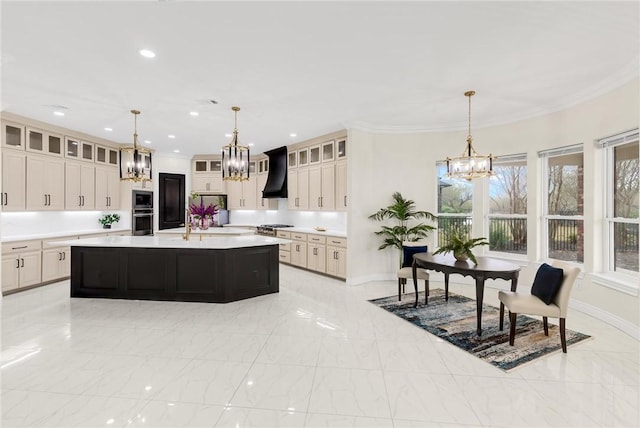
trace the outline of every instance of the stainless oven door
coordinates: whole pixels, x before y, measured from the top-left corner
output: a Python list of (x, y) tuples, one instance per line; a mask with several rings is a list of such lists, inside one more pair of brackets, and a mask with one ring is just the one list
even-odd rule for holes
[(132, 233), (134, 236), (153, 235), (153, 212), (134, 212), (132, 216)]

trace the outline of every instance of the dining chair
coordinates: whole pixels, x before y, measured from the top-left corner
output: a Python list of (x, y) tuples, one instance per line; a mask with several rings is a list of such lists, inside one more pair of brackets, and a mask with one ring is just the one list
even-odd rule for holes
[[(402, 267), (397, 271), (398, 285), (398, 301), (401, 301), (401, 296), (405, 291), (405, 286), (408, 279), (413, 280), (413, 274), (412, 270), (413, 256), (415, 254), (424, 253), (428, 251), (428, 247), (425, 245), (412, 242), (404, 242), (402, 250), (403, 252), (403, 256)], [(427, 302), (427, 298), (429, 295), (429, 274), (427, 270), (418, 267), (416, 274), (417, 280), (424, 280), (425, 286), (425, 305)]]
[[(510, 345), (514, 347), (517, 314), (525, 314), (542, 316), (545, 335), (549, 336), (548, 329), (548, 317), (559, 318), (559, 326), (561, 343), (563, 352), (567, 353), (566, 340), (566, 319), (569, 299), (572, 288), (580, 269), (568, 263), (553, 260), (550, 265), (544, 264), (539, 268), (530, 293), (522, 293), (507, 291), (499, 291), (498, 297), (500, 301), (500, 314), (499, 329), (503, 329), (504, 306), (508, 307), (510, 327), (509, 340)], [(552, 283), (557, 280), (557, 284)], [(563, 271), (558, 272), (559, 268)]]

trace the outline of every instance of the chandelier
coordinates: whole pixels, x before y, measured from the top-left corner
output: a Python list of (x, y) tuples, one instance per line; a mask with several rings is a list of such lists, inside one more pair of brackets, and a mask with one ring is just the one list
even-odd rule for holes
[(138, 146), (137, 121), (137, 117), (141, 112), (137, 110), (131, 110), (131, 113), (134, 114), (134, 123), (133, 146), (125, 146), (120, 148), (120, 177), (121, 181), (131, 181), (135, 182), (146, 181), (151, 181), (152, 177), (151, 154), (151, 150)]
[(471, 97), (475, 95), (475, 91), (468, 91), (463, 94), (469, 98), (469, 122), (468, 129), (467, 144), (465, 149), (461, 156), (452, 158), (447, 157), (446, 161), (447, 171), (447, 176), (453, 178), (459, 178), (469, 180), (476, 178), (480, 178), (494, 175), (493, 166), (493, 161), (495, 157), (491, 155), (481, 155), (473, 148), (471, 132)]
[(234, 128), (232, 141), (227, 145), (222, 148), (222, 178), (226, 181), (248, 181), (250, 176), (249, 165), (249, 160), (250, 154), (248, 146), (243, 146), (238, 144), (237, 113), (241, 109), (235, 105), (232, 109), (234, 112)]

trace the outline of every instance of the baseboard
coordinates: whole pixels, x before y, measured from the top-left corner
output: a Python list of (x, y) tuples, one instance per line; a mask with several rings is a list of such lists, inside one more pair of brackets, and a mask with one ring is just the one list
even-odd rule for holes
[(380, 273), (378, 274), (357, 277), (347, 278), (346, 282), (348, 286), (349, 285), (358, 285), (369, 282), (376, 281), (396, 281), (397, 279), (396, 275), (387, 273)]
[(597, 307), (578, 300), (570, 299), (569, 303), (569, 307), (576, 310), (591, 316), (613, 326), (637, 340), (640, 341), (640, 327), (626, 320)]

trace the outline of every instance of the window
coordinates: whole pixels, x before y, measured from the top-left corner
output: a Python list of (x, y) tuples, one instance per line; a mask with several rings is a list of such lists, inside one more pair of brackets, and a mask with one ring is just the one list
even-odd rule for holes
[(495, 175), (490, 177), (488, 187), (489, 208), (488, 223), (490, 250), (518, 254), (527, 254), (527, 173), (526, 154), (509, 156), (500, 156), (494, 162)]
[(584, 259), (583, 181), (583, 159), (582, 144), (542, 152), (538, 154), (543, 160), (543, 224), (543, 240), (547, 258), (583, 263)]
[(472, 210), (473, 188), (472, 182), (464, 180), (454, 179), (446, 177), (447, 168), (445, 162), (438, 162), (437, 165), (438, 187), (437, 191), (438, 199), (438, 246), (441, 246), (448, 242), (448, 236), (454, 233), (461, 234), (469, 239), (471, 235), (472, 218), (471, 217)]
[(639, 231), (640, 227), (639, 210), (639, 152), (638, 129), (630, 132), (610, 137), (599, 141), (600, 146), (604, 149), (605, 173), (605, 200), (604, 241), (609, 244), (605, 250), (605, 269), (610, 272), (636, 275), (639, 271)]

